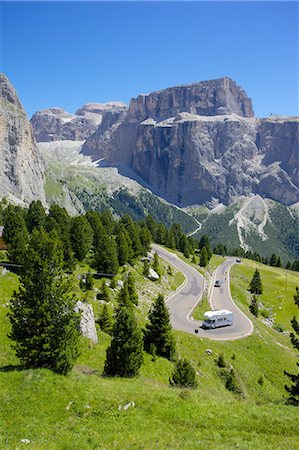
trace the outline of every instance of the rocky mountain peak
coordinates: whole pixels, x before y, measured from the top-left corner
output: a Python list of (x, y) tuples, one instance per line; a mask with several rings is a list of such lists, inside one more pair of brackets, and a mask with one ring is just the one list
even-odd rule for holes
[(162, 120), (167, 117), (175, 116), (177, 113), (186, 112), (199, 115), (210, 116), (229, 114), (235, 113), (240, 116), (247, 117), (251, 117), (254, 115), (251, 100), (241, 88), (231, 78), (225, 77), (217, 79), (177, 86), (154, 92), (140, 95), (136, 98), (131, 99), (127, 120), (132, 121), (142, 121), (150, 117), (156, 120)]
[(23, 109), (15, 90), (6, 76), (0, 73), (0, 157), (1, 161), (0, 170), (0, 198), (7, 197), (16, 202), (27, 203), (33, 200), (39, 199), (45, 204), (45, 195), (43, 186), (44, 182), (43, 175), (44, 169), (34, 138), (30, 123)]
[(47, 142), (65, 140), (80, 141), (85, 140), (96, 131), (102, 122), (103, 118), (108, 114), (121, 114), (127, 112), (127, 106), (121, 102), (109, 102), (107, 103), (87, 103), (82, 106), (73, 114), (66, 111), (60, 108), (49, 108), (38, 111), (31, 117), (31, 122), (37, 142)]
[(87, 103), (82, 106), (77, 110), (75, 114), (78, 115), (83, 115), (86, 113), (92, 113), (99, 114), (103, 115), (104, 113), (117, 110), (118, 111), (125, 111), (127, 110), (127, 106), (125, 103), (117, 101), (110, 101), (112, 102), (100, 103)]
[(22, 106), (20, 102), (17, 94), (14, 88), (7, 77), (4, 74), (0, 73), (0, 98), (13, 104), (22, 110)]

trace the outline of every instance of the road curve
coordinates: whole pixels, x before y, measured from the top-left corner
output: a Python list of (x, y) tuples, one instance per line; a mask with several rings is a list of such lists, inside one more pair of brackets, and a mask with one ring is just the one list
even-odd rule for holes
[[(234, 323), (232, 326), (220, 328), (212, 330), (205, 330), (201, 328), (202, 321), (196, 321), (190, 318), (192, 311), (196, 305), (201, 299), (204, 289), (204, 278), (195, 268), (178, 258), (175, 254), (171, 253), (164, 248), (154, 244), (153, 249), (157, 252), (159, 256), (182, 272), (185, 277), (185, 282), (179, 290), (167, 299), (167, 305), (170, 311), (172, 325), (174, 329), (187, 332), (199, 337), (214, 340), (231, 340), (243, 338), (251, 334), (253, 330), (253, 326), (251, 321), (247, 317), (235, 304), (231, 298), (229, 286), (229, 271), (236, 259), (231, 258), (227, 260), (216, 269), (213, 275), (213, 284), (216, 279), (221, 282), (221, 286), (217, 288), (213, 286), (210, 297), (211, 309), (228, 309), (234, 313)], [(198, 334), (194, 333), (197, 328)]]

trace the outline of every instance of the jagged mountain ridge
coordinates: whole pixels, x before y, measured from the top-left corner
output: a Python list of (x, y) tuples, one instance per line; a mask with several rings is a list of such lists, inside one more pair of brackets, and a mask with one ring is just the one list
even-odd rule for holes
[(254, 118), (251, 101), (235, 82), (227, 78), (208, 81), (171, 88), (132, 99), (126, 117), (108, 129), (99, 130), (88, 138), (82, 148), (82, 152), (96, 159), (104, 158), (110, 164), (122, 163), (126, 164), (158, 193), (169, 201), (180, 206), (205, 203), (216, 197), (221, 203), (229, 204), (240, 196), (255, 193), (289, 205), (299, 200), (299, 147), (298, 136), (299, 118), (274, 116), (264, 119)]
[(43, 175), (44, 168), (42, 164), (29, 121), (16, 92), (14, 88), (4, 74), (0, 74), (0, 156), (1, 160), (0, 171), (0, 198), (7, 197), (12, 201), (28, 204), (31, 200), (39, 199), (45, 204), (45, 197), (43, 185), (44, 181)]
[(60, 108), (50, 108), (38, 111), (31, 117), (31, 123), (35, 136), (37, 142), (47, 142), (65, 140), (81, 141), (87, 139), (98, 127), (107, 113), (111, 113), (126, 112), (127, 106), (121, 102), (109, 102), (104, 104), (96, 103), (88, 103), (79, 108), (74, 114), (68, 112)]

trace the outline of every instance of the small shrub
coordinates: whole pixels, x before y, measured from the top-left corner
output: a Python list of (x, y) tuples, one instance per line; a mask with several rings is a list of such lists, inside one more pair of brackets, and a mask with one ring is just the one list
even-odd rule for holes
[(283, 333), (285, 330), (283, 326), (279, 324), (275, 323), (273, 326), (273, 329), (277, 331), (278, 332)]
[(226, 365), (223, 353), (221, 353), (216, 360), (216, 363), (219, 368), (225, 368), (226, 366)]
[(94, 283), (93, 275), (91, 274), (86, 274), (88, 275), (83, 275), (80, 280), (79, 285), (82, 291), (86, 291), (91, 290), (93, 289)]
[(110, 288), (113, 289), (117, 288), (116, 287), (116, 280), (114, 276), (111, 280), (110, 284)]
[(176, 362), (171, 378), (169, 380), (170, 385), (179, 387), (196, 389), (198, 385), (196, 378), (196, 372), (195, 370), (187, 359), (181, 359)]
[(236, 358), (236, 354), (234, 352), (231, 358), (233, 360), (237, 359)]
[(258, 384), (260, 384), (262, 386), (264, 383), (264, 379), (262, 375), (261, 375), (258, 380)]
[(171, 265), (168, 265), (167, 272), (169, 276), (173, 276), (173, 270)]

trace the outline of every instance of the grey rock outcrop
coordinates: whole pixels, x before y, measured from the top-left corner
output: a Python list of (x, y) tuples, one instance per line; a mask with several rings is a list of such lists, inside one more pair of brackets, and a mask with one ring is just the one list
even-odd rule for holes
[(223, 204), (229, 204), (241, 195), (255, 193), (272, 198), (288, 205), (299, 201), (299, 149), (298, 136), (299, 118), (293, 117), (270, 116), (266, 119), (254, 118), (250, 99), (231, 79), (225, 78), (190, 85), (171, 88), (132, 99), (126, 116), (105, 130), (100, 127), (95, 134), (88, 139), (82, 148), (82, 152), (92, 156), (96, 159), (104, 158), (109, 164), (126, 164), (151, 187), (153, 191), (180, 206), (205, 203), (216, 199)]
[(40, 158), (31, 127), (28, 119), (15, 90), (8, 79), (4, 74), (0, 74), (0, 156), (1, 160), (0, 173), (0, 198), (7, 197), (13, 201), (27, 204), (34, 200), (39, 199), (45, 204), (45, 196), (43, 186), (44, 182), (43, 177), (44, 168)]
[(89, 103), (84, 105), (77, 110), (75, 114), (70, 113), (60, 108), (51, 108), (38, 111), (31, 117), (31, 122), (37, 142), (45, 142), (65, 140), (81, 141), (87, 139), (91, 134), (95, 132), (98, 127), (101, 123), (104, 116), (108, 113), (117, 113), (115, 112), (126, 110), (126, 105), (120, 102), (110, 102), (105, 104)]
[(155, 269), (149, 268), (149, 273), (148, 278), (153, 281), (155, 281), (159, 280), (160, 276), (159, 278), (159, 274), (154, 270)]
[(83, 336), (84, 336), (90, 339), (95, 343), (99, 342), (98, 341), (98, 338), (95, 326), (95, 321), (94, 316), (93, 309), (91, 304), (87, 304), (80, 301), (79, 300), (76, 304), (75, 309), (74, 307), (75, 312), (82, 312), (82, 314), (80, 324), (80, 330)]
[(155, 120), (164, 119), (175, 115), (181, 112), (188, 112), (192, 114), (211, 116), (236, 113), (241, 116), (250, 117), (254, 116), (251, 100), (247, 96), (245, 92), (239, 88), (235, 82), (229, 78), (225, 77), (224, 78), (168, 88), (160, 91), (153, 92), (147, 95), (141, 95), (131, 100), (128, 115), (128, 120), (133, 120), (142, 121), (150, 117)]

